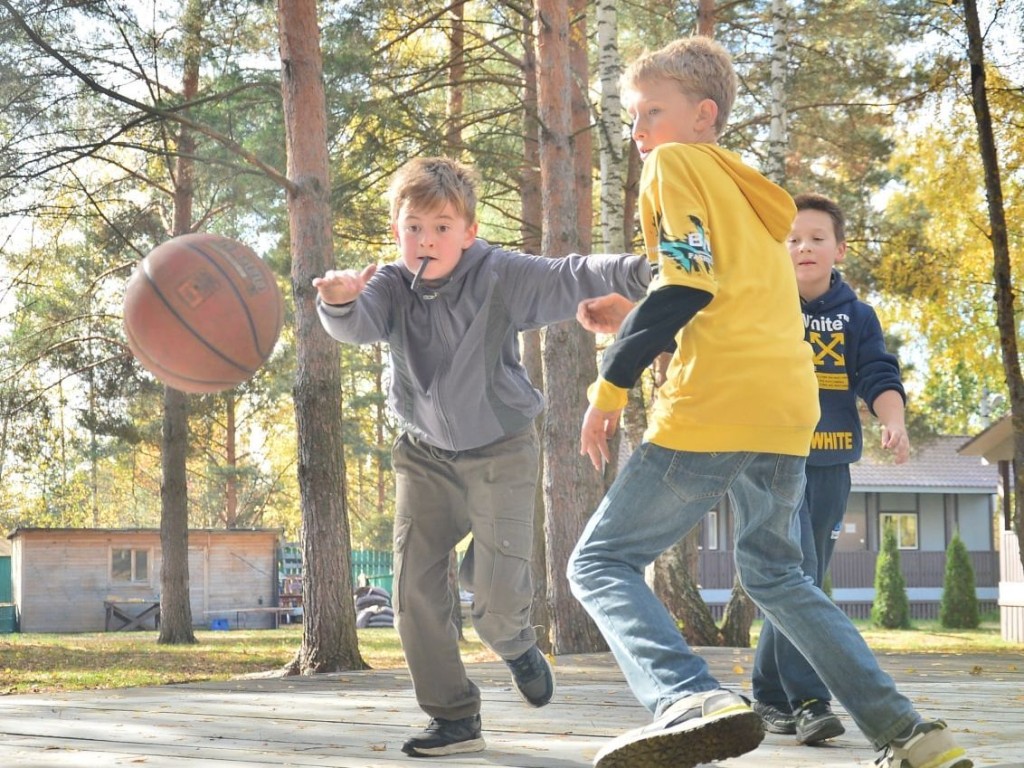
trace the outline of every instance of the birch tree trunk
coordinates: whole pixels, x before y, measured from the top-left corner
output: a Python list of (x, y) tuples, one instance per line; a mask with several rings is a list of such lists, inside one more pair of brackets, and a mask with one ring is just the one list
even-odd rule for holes
[(772, 16), (773, 40), (771, 60), (771, 86), (770, 123), (767, 158), (765, 170), (766, 176), (777, 184), (784, 185), (786, 181), (786, 157), (788, 149), (788, 135), (786, 119), (787, 99), (787, 73), (789, 57), (789, 34), (790, 12), (787, 0), (772, 0)]
[(626, 146), (623, 135), (622, 107), (619, 89), (619, 81), (622, 69), (617, 43), (617, 13), (615, 0), (599, 0), (597, 8), (597, 37), (600, 92), (600, 108), (598, 118), (598, 125), (600, 141), (600, 200), (603, 247), (609, 252), (626, 252), (624, 181), (624, 162)]
[(302, 516), (304, 626), (302, 644), (290, 669), (305, 674), (366, 668), (358, 649), (350, 568), (351, 556), (347, 515), (341, 406), (340, 353), (337, 344), (322, 330), (315, 308), (315, 292), (310, 281), (334, 266), (332, 237), (326, 113), (316, 0), (278, 0), (282, 91), (286, 130), (287, 174), (293, 185), (288, 194), (292, 287), (295, 306), (296, 342), (296, 376), (294, 394), (298, 441), (298, 474)]

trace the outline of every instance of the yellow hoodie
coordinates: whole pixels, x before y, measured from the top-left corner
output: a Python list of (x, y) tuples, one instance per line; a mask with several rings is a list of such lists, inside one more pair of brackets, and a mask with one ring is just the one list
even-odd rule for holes
[[(670, 144), (657, 147), (645, 160), (640, 187), (640, 214), (647, 256), (658, 263), (660, 273), (649, 293), (664, 285), (688, 286), (710, 293), (714, 298), (675, 335), (676, 349), (667, 372), (667, 381), (658, 391), (645, 440), (669, 449), (694, 452), (747, 451), (805, 456), (820, 412), (811, 349), (806, 343), (794, 270), (784, 242), (796, 213), (790, 195), (745, 164), (733, 153), (711, 144)], [(591, 390), (591, 401), (602, 410), (617, 410), (625, 403), (625, 391), (602, 379)]]

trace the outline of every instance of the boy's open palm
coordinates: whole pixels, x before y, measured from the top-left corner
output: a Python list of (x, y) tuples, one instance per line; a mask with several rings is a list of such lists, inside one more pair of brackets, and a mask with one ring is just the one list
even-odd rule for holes
[(314, 278), (312, 284), (317, 289), (320, 299), (326, 304), (346, 304), (355, 300), (375, 273), (377, 268), (377, 264), (372, 264), (359, 271), (352, 269), (327, 271), (323, 277)]

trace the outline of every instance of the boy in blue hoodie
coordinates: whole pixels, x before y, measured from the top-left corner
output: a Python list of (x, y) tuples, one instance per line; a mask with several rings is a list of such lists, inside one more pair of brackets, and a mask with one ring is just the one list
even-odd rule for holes
[[(850, 464), (861, 458), (862, 434), (857, 402), (860, 397), (881, 422), (883, 448), (893, 453), (897, 465), (908, 460), (909, 441), (904, 419), (905, 399), (897, 358), (887, 351), (879, 320), (870, 305), (860, 301), (835, 267), (846, 257), (845, 219), (837, 203), (821, 195), (805, 194), (796, 197), (797, 214), (787, 241), (797, 280), (805, 326), (805, 337), (813, 350), (821, 416), (813, 436), (806, 468), (806, 487), (800, 511), (802, 569), (821, 588), (840, 531), (850, 489)], [(760, 714), (768, 731), (795, 735), (800, 743), (813, 744), (841, 735), (845, 729), (830, 707), (831, 693), (810, 665), (770, 620), (766, 620), (758, 643), (753, 674), (754, 710)]]

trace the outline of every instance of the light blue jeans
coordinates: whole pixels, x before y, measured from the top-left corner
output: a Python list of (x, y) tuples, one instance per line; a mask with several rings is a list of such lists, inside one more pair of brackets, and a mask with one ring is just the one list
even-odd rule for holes
[(643, 569), (694, 527), (727, 493), (733, 503), (735, 560), (740, 581), (749, 596), (811, 664), (878, 750), (920, 719), (910, 701), (898, 692), (852, 623), (803, 572), (794, 518), (804, 490), (804, 458), (756, 453), (698, 453), (674, 451), (646, 443), (636, 450), (588, 523), (567, 565), (571, 589), (599, 627), (637, 699), (656, 715), (683, 696), (721, 687), (703, 659), (692, 652), (670, 615), (645, 582)]

